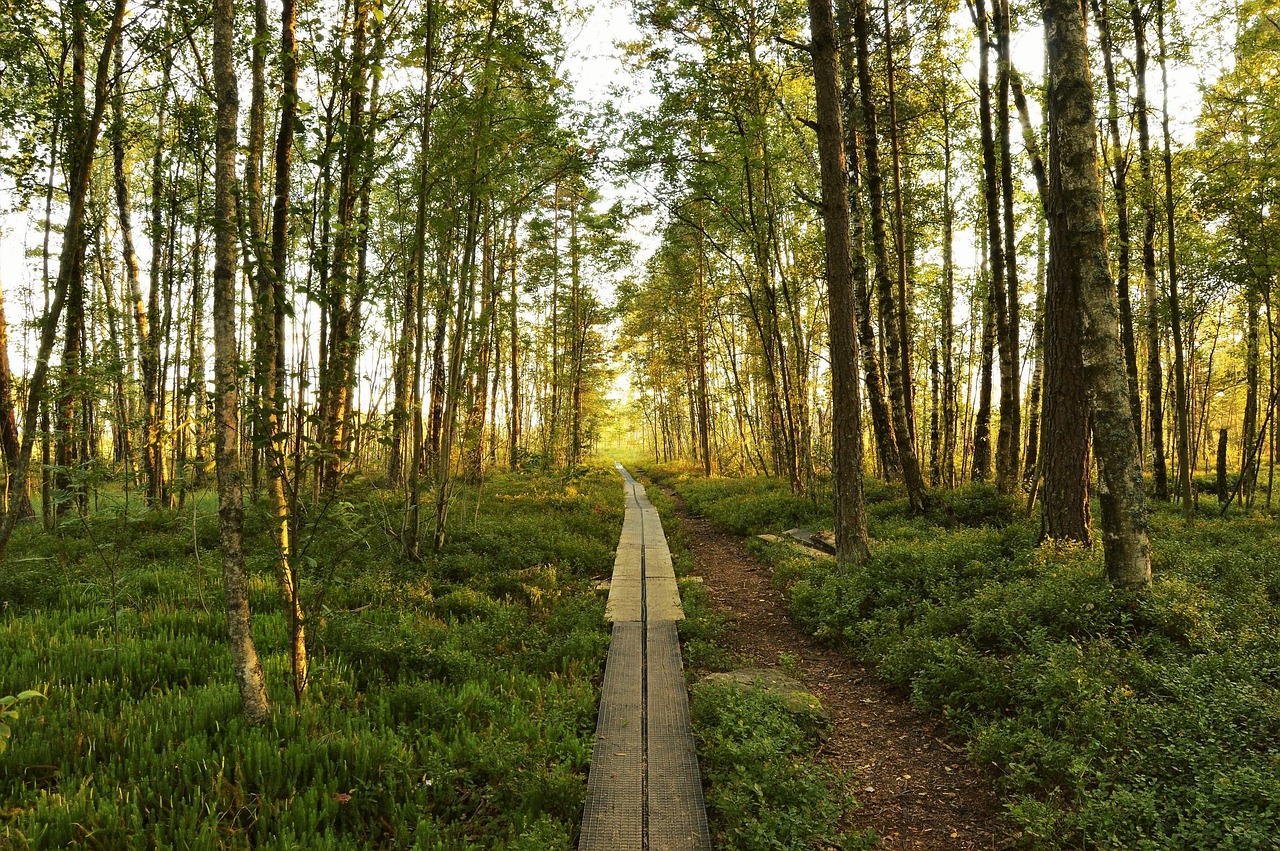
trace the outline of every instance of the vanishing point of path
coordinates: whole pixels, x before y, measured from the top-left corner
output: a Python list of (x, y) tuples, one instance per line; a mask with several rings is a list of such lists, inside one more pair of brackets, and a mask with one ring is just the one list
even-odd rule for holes
[(821, 749), (832, 766), (852, 773), (852, 792), (860, 805), (853, 813), (851, 828), (873, 828), (882, 840), (881, 849), (958, 851), (1007, 848), (1007, 829), (998, 818), (999, 806), (986, 778), (968, 762), (963, 750), (952, 743), (942, 725), (913, 709), (902, 694), (889, 687), (864, 666), (806, 634), (791, 621), (782, 593), (773, 587), (770, 569), (756, 560), (737, 537), (717, 529), (707, 519), (690, 516), (680, 500), (673, 495), (712, 605), (716, 610), (733, 615), (737, 623), (726, 636), (729, 651), (751, 666), (777, 667), (785, 653), (796, 663), (792, 672), (820, 697), (831, 716), (831, 727)]
[(624, 522), (611, 579), (606, 615), (612, 626), (578, 851), (710, 851), (711, 847), (676, 624), (684, 616), (670, 554), (659, 516), (640, 485), (619, 464), (626, 504)]

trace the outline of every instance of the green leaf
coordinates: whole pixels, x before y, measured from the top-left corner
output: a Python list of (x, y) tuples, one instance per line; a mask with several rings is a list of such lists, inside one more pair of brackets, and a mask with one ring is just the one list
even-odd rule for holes
[(27, 700), (35, 698), (45, 699), (45, 695), (35, 690), (25, 690), (17, 695), (17, 700)]

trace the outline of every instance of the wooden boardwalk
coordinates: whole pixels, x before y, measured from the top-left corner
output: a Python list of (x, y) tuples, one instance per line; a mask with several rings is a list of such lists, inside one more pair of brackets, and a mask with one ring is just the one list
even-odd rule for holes
[(669, 550), (657, 511), (648, 500), (643, 487), (619, 464), (624, 481), (626, 512), (605, 614), (613, 625), (597, 723), (579, 851), (710, 851), (711, 847), (696, 752), (689, 721), (689, 709), (676, 626), (683, 614)]

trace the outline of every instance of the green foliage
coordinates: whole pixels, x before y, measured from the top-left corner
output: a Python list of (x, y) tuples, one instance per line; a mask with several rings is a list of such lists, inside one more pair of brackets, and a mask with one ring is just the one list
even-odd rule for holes
[(21, 715), (16, 707), (20, 702), (45, 697), (40, 692), (33, 690), (27, 690), (15, 695), (7, 695), (0, 698), (0, 755), (7, 749), (9, 740), (12, 736), (12, 730), (8, 722), (17, 720)]
[(854, 801), (839, 794), (845, 779), (807, 759), (813, 746), (780, 695), (730, 684), (704, 684), (695, 689), (691, 710), (703, 768), (710, 787), (707, 801), (710, 818), (716, 826), (715, 846), (722, 849), (797, 849), (829, 848), (852, 849), (871, 847), (871, 835), (840, 831), (839, 826)]
[[(0, 844), (7, 848), (99, 847), (276, 848), (571, 849), (584, 798), (597, 698), (594, 686), (609, 639), (591, 577), (608, 570), (622, 515), (616, 474), (597, 470), (572, 481), (540, 476), (490, 479), (483, 493), (461, 490), (458, 527), (438, 560), (406, 565), (381, 524), (391, 506), (374, 491), (347, 493), (351, 509), (308, 526), (303, 591), (311, 613), (312, 686), (301, 708), (291, 707), (286, 633), (264, 524), (252, 522), (248, 544), (255, 633), (277, 714), (259, 730), (243, 726), (226, 646), (217, 554), (202, 550), (208, 516), (155, 513), (141, 519), (108, 518), (16, 540), (4, 581), (18, 592), (0, 620), (0, 683), (35, 682), (50, 697), (22, 715), (22, 731), (0, 757)], [(111, 574), (94, 540), (115, 550), (118, 642), (112, 616)]]
[[(1280, 825), (1280, 615), (1280, 533), (1271, 517), (1248, 516), (1184, 526), (1173, 507), (1164, 507), (1152, 519), (1154, 586), (1148, 594), (1116, 591), (1106, 580), (1100, 550), (1057, 544), (1036, 546), (1036, 524), (980, 509), (997, 525), (941, 530), (932, 522), (873, 511), (874, 555), (866, 565), (843, 573), (831, 561), (800, 558), (784, 546), (760, 546), (787, 587), (794, 613), (809, 630), (847, 645), (873, 661), (884, 678), (908, 690), (918, 707), (943, 714), (968, 739), (975, 763), (995, 767), (1011, 821), (1027, 847), (1128, 849), (1273, 848)], [(959, 494), (946, 494), (942, 499), (955, 507)]]

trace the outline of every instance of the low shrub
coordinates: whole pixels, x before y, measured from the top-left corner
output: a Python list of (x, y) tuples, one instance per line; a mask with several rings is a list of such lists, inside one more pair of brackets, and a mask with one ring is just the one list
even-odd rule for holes
[[(968, 740), (975, 763), (993, 768), (1015, 835), (1025, 847), (1125, 849), (1274, 848), (1280, 828), (1280, 570), (1280, 531), (1273, 518), (1251, 513), (1185, 525), (1174, 507), (1156, 507), (1152, 519), (1154, 583), (1149, 593), (1118, 592), (1106, 581), (1100, 546), (1037, 545), (1037, 525), (985, 488), (972, 487), (935, 495), (934, 515), (911, 519), (899, 501), (871, 505), (873, 555), (866, 564), (841, 572), (832, 560), (799, 558), (787, 546), (758, 544), (757, 551), (774, 564), (776, 580), (786, 586), (793, 612), (806, 628), (866, 656), (887, 680), (908, 690), (917, 706), (943, 715)], [(740, 484), (739, 493), (765, 487)]]
[(874, 837), (868, 833), (840, 831), (847, 809), (855, 805), (853, 800), (832, 792), (846, 786), (846, 779), (805, 758), (814, 746), (780, 696), (763, 690), (728, 684), (703, 684), (694, 690), (691, 711), (701, 762), (710, 790), (707, 800), (709, 815), (716, 827), (713, 839), (716, 848), (749, 850), (829, 848), (857, 849), (874, 847)]

